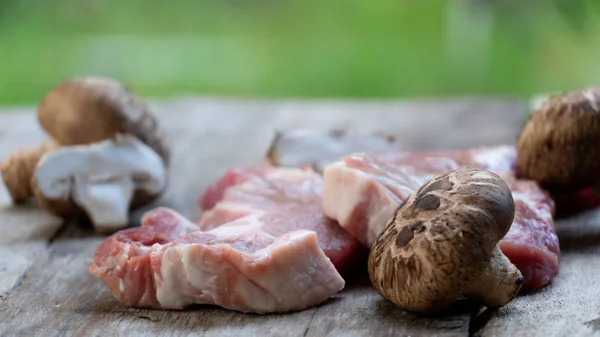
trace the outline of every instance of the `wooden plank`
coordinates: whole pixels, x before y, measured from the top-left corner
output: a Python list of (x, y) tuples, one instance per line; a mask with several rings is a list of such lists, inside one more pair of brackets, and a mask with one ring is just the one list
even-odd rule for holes
[[(13, 206), (8, 195), (4, 189), (0, 187), (0, 301), (4, 301), (15, 288), (19, 286), (26, 276), (27, 272), (36, 261), (47, 254), (49, 240), (54, 237), (62, 225), (62, 221), (40, 210), (32, 203), (17, 206)], [(0, 120), (0, 160), (2, 160), (12, 152), (22, 147), (35, 146), (47, 137), (38, 125), (31, 108), (7, 110)]]
[(40, 256), (44, 255), (47, 247), (47, 241), (37, 241), (13, 245), (0, 245), (0, 302), (7, 298), (11, 291), (19, 285), (25, 276), (28, 269), (38, 260)]
[[(53, 242), (49, 252), (35, 264), (21, 284), (6, 301), (0, 304), (0, 334), (8, 336), (37, 334), (60, 335), (135, 335), (150, 334), (226, 336), (234, 334), (272, 336), (333, 336), (342, 334), (346, 336), (427, 335), (468, 335), (469, 314), (465, 312), (442, 318), (418, 318), (404, 313), (383, 300), (364, 280), (347, 288), (323, 305), (305, 311), (283, 315), (247, 315), (210, 307), (198, 307), (184, 311), (155, 311), (128, 309), (117, 303), (106, 288), (87, 271), (95, 247), (103, 238), (74, 225)], [(174, 145), (171, 184), (165, 196), (152, 206), (163, 205), (171, 207), (196, 221), (200, 215), (195, 202), (201, 191), (229, 167), (252, 165), (261, 162), (274, 132), (279, 129), (306, 127), (325, 129), (344, 128), (354, 131), (383, 131), (397, 136), (399, 147), (405, 149), (439, 149), (510, 143), (514, 141), (522, 123), (525, 105), (520, 102), (449, 101), (429, 102), (292, 102), (232, 101), (212, 99), (181, 99), (152, 105)], [(139, 218), (140, 210), (133, 215), (133, 219)]]
[(482, 336), (514, 336), (521, 335), (527, 331), (534, 331), (537, 336), (590, 336), (600, 334), (600, 288), (598, 284), (600, 265), (598, 257), (600, 253), (600, 210), (594, 210), (571, 218), (558, 221), (556, 226), (560, 241), (562, 255), (558, 274), (552, 285), (546, 287), (534, 294), (518, 298), (507, 306), (494, 313), (481, 333)]
[[(16, 335), (24, 336), (37, 334), (62, 336), (67, 335), (100, 335), (107, 333), (122, 336), (144, 335), (144, 333), (174, 335), (185, 335), (191, 332), (209, 336), (228, 336), (239, 333), (255, 335), (259, 334), (268, 336), (287, 335), (292, 336), (305, 329), (312, 315), (311, 310), (288, 315), (246, 315), (213, 307), (200, 307), (185, 311), (138, 310), (126, 308), (117, 303), (107, 289), (96, 279), (88, 273), (89, 261), (95, 247), (102, 239), (82, 234), (81, 229), (74, 229), (57, 240), (53, 245), (51, 254), (32, 271), (21, 287), (0, 311), (0, 334), (9, 336)], [(51, 291), (33, 292), (37, 289), (47, 289)], [(277, 331), (269, 331), (274, 327), (278, 327)]]
[(184, 311), (143, 310), (127, 308), (120, 305), (100, 282), (87, 272), (90, 257), (101, 238), (73, 227), (54, 242), (49, 255), (38, 263), (23, 282), (22, 286), (0, 310), (0, 333), (4, 336), (23, 336), (41, 333), (45, 336), (80, 335), (101, 335), (107, 333), (122, 336), (153, 334), (178, 336), (190, 333), (209, 336), (253, 335), (270, 336), (337, 336), (341, 334), (360, 336), (395, 336), (402, 333), (415, 334), (431, 332), (441, 336), (465, 336), (468, 328), (467, 314), (459, 314), (438, 319), (417, 317), (403, 312), (379, 297), (363, 278), (319, 307), (295, 313), (276, 315), (259, 315), (243, 314), (214, 307), (200, 306)]
[(21, 205), (17, 207), (9, 206), (4, 206), (0, 207), (0, 233), (4, 233), (0, 237), (0, 245), (12, 244), (31, 241), (42, 240), (47, 240), (53, 237), (62, 226), (63, 222), (59, 219), (41, 210), (35, 205)]
[[(0, 188), (0, 233), (4, 233), (0, 237), (0, 244), (9, 244), (34, 240), (48, 239), (54, 236), (62, 224), (60, 220), (39, 210), (34, 204), (21, 205), (17, 207), (12, 206), (9, 196), (4, 189)], [(19, 148), (37, 146), (47, 137), (37, 123), (36, 117), (31, 108), (27, 109), (15, 109), (2, 114), (0, 118), (0, 161)], [(4, 185), (0, 180), (1, 188)]]
[(357, 281), (349, 284), (347, 288), (336, 297), (336, 301), (331, 301), (314, 309), (310, 326), (304, 335), (316, 337), (327, 336), (398, 336), (409, 335), (420, 336), (424, 335), (447, 336), (468, 336), (470, 308), (457, 305), (449, 314), (436, 317), (422, 317), (410, 314), (399, 309), (390, 302), (379, 296), (375, 290), (371, 287), (367, 275)]

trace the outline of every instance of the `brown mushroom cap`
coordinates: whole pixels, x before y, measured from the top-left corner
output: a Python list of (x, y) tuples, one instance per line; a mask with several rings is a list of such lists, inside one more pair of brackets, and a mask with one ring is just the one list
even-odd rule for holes
[(463, 296), (480, 301), (488, 307), (500, 307), (511, 301), (517, 294), (523, 281), (521, 273), (501, 252), (498, 243), (510, 229), (514, 215), (514, 202), (508, 186), (502, 179), (490, 171), (467, 168), (463, 168), (434, 178), (423, 186), (400, 206), (384, 230), (378, 237), (370, 253), (368, 265), (369, 276), (373, 285), (382, 296), (404, 310), (417, 313), (432, 313), (442, 310)]
[(64, 146), (89, 144), (112, 138), (118, 133), (125, 134), (132, 134), (157, 152), (168, 166), (170, 152), (169, 147), (163, 134), (154, 116), (150, 113), (145, 105), (134, 97), (121, 83), (113, 79), (94, 77), (85, 77), (66, 80), (55, 87), (45, 96), (38, 106), (38, 120), (41, 126), (57, 141)]
[(538, 108), (530, 117), (519, 137), (517, 147), (517, 160), (519, 175), (524, 178), (534, 180), (543, 187), (553, 192), (569, 192), (588, 187), (594, 187), (600, 185), (600, 122), (600, 88), (587, 88), (582, 90), (553, 96)]

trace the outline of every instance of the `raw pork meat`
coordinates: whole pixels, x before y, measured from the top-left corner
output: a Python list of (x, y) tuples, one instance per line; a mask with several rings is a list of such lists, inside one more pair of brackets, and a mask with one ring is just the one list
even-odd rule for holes
[(229, 222), (252, 214), (261, 213), (268, 214), (278, 226), (273, 229), (280, 235), (295, 229), (311, 230), (317, 233), (321, 248), (341, 273), (352, 271), (365, 260), (367, 252), (355, 238), (342, 229), (336, 221), (325, 216), (322, 207), (323, 178), (310, 168), (279, 168), (266, 165), (254, 168), (229, 170), (200, 197), (199, 203), (204, 212), (199, 225), (202, 230), (211, 230)]
[(239, 219), (207, 232), (200, 231), (197, 225), (192, 223), (170, 209), (158, 208), (144, 215), (141, 227), (124, 230), (114, 234), (97, 247), (90, 271), (107, 285), (119, 301), (128, 306), (152, 308), (181, 309), (192, 304), (211, 304), (244, 312), (262, 313), (301, 310), (323, 302), (344, 287), (344, 281), (321, 249), (315, 232), (307, 230), (294, 230), (283, 233), (281, 219), (270, 213), (256, 213)]
[(324, 184), (323, 203), (325, 214), (338, 221), (341, 226), (368, 247), (372, 245), (393, 214), (395, 210), (407, 197), (435, 175), (445, 173), (463, 166), (471, 166), (487, 169), (496, 173), (505, 179), (511, 188), (515, 202), (515, 218), (510, 230), (500, 244), (504, 253), (521, 271), (525, 279), (523, 286), (523, 291), (534, 290), (550, 283), (557, 272), (559, 257), (559, 244), (553, 225), (554, 203), (547, 193), (534, 182), (514, 179), (514, 168), (516, 156), (515, 148), (507, 146), (449, 151), (402, 153), (379, 155), (359, 154), (346, 156), (341, 160), (327, 167), (324, 172)]

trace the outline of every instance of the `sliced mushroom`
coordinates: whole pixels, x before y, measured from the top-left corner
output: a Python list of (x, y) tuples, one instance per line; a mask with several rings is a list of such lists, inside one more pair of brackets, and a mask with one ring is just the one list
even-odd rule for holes
[(38, 202), (48, 211), (63, 218), (70, 218), (85, 213), (99, 232), (109, 232), (126, 227), (128, 220), (128, 213), (130, 209), (147, 203), (157, 198), (165, 189), (167, 182), (166, 168), (163, 159), (150, 147), (131, 135), (116, 135), (114, 139), (86, 145), (63, 147), (44, 155), (38, 163), (32, 185)]
[(508, 186), (502, 179), (490, 171), (467, 168), (463, 168), (446, 174), (437, 176), (423, 186), (400, 206), (384, 230), (378, 237), (370, 253), (368, 265), (369, 274), (373, 285), (382, 296), (404, 310), (416, 313), (433, 313), (443, 310), (460, 298), (465, 297), (480, 301), (487, 307), (494, 308), (504, 306), (516, 296), (523, 282), (523, 277), (519, 271), (500, 250), (498, 243), (508, 231), (512, 223), (515, 209), (513, 198)]
[(277, 132), (267, 153), (267, 158), (272, 165), (294, 167), (308, 165), (312, 166), (315, 171), (320, 172), (329, 164), (340, 159), (342, 156), (358, 152), (381, 153), (394, 152), (398, 150), (394, 145), (394, 136), (377, 133), (347, 133), (343, 130), (335, 130), (325, 131), (306, 129), (297, 129), (283, 132)]

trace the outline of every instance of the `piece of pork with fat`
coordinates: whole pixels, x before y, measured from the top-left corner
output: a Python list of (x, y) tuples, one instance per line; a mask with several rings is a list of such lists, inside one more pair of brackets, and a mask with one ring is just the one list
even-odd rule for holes
[(127, 306), (148, 308), (181, 309), (193, 304), (211, 304), (238, 311), (258, 313), (282, 312), (305, 309), (325, 301), (344, 287), (344, 281), (321, 249), (315, 231), (295, 230), (279, 235), (274, 219), (278, 214), (257, 212), (207, 232), (200, 231), (197, 225), (189, 221), (174, 211), (166, 208), (158, 208), (143, 216), (142, 226), (120, 231), (98, 245), (90, 271), (107, 285), (118, 300)]
[(506, 180), (512, 191), (516, 209), (514, 221), (507, 235), (501, 240), (500, 245), (503, 252), (519, 269), (524, 277), (523, 291), (532, 291), (551, 283), (557, 272), (560, 254), (558, 240), (554, 227), (554, 203), (550, 196), (533, 181), (515, 179), (514, 174), (514, 166), (516, 155), (514, 147), (508, 146), (493, 147), (464, 150), (426, 152), (402, 152), (379, 155), (359, 154), (345, 156), (343, 159), (327, 167), (324, 172), (324, 181), (323, 204), (325, 214), (338, 221), (340, 225), (367, 247), (371, 246), (396, 209), (406, 198), (434, 176), (448, 172), (464, 166), (484, 168), (498, 174)]
[(212, 184), (199, 199), (199, 204), (204, 212), (198, 226), (203, 230), (211, 230), (235, 220), (259, 212), (273, 214), (273, 230), (279, 236), (290, 230), (306, 229), (316, 232), (321, 247), (337, 269), (344, 275), (348, 275), (366, 267), (366, 259), (367, 251), (354, 237), (349, 234), (334, 220), (325, 215), (322, 208), (323, 177), (310, 167), (298, 168), (288, 168), (266, 165), (254, 167), (230, 169), (219, 179)]

